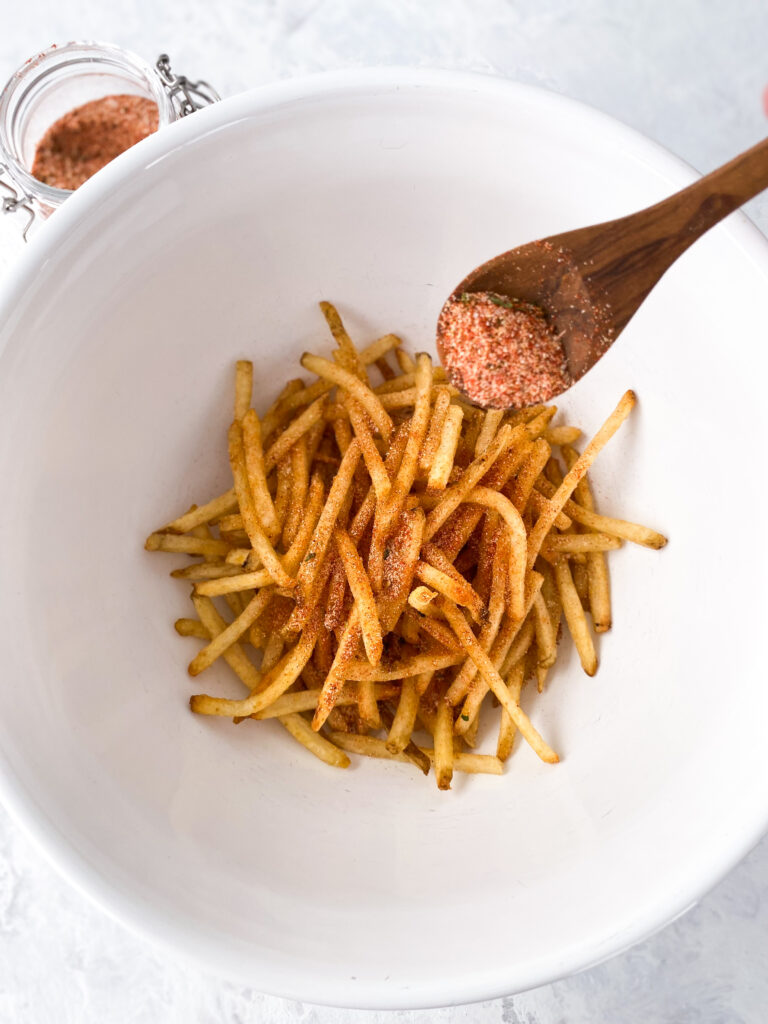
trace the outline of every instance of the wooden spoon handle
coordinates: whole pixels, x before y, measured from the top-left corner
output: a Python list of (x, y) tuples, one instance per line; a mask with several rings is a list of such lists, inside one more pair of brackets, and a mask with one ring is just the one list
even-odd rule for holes
[(676, 259), (699, 237), (722, 219), (768, 187), (768, 138), (681, 191), (655, 205), (597, 228), (581, 229), (561, 237), (563, 244), (575, 253), (582, 264), (593, 269), (584, 275), (594, 296), (608, 303), (612, 311), (612, 321), (618, 332), (622, 329), (660, 278)]

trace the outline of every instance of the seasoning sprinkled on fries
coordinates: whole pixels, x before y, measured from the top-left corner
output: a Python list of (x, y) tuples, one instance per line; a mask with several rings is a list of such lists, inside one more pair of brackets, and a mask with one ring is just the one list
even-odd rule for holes
[[(607, 555), (627, 541), (659, 549), (667, 540), (653, 529), (598, 513), (588, 475), (596, 457), (633, 410), (636, 395), (628, 390), (593, 439), (578, 451), (579, 428), (551, 423), (557, 409), (539, 405), (515, 412), (470, 407), (424, 352), (411, 357), (391, 333), (358, 350), (333, 305), (320, 305), (336, 346), (330, 357), (305, 353), (300, 364), (314, 379), (289, 381), (262, 417), (251, 407), (253, 367), (246, 359), (236, 363), (234, 409), (227, 445), (233, 487), (200, 506), (193, 507), (147, 537), (146, 550), (183, 554), (197, 559), (170, 574), (191, 584), (195, 616), (176, 621), (177, 633), (203, 641), (188, 670), (195, 677), (221, 658), (245, 688), (234, 699), (198, 694), (189, 701), (193, 713), (259, 722), (276, 718), (290, 736), (327, 765), (346, 769), (351, 754), (404, 762), (434, 775), (439, 789), (450, 789), (455, 772), (501, 774), (518, 734), (545, 763), (560, 760), (520, 705), (528, 682), (540, 693), (555, 664), (564, 622), (586, 673), (593, 676), (599, 663), (594, 636), (612, 627)], [(495, 718), (493, 755), (472, 750)]]

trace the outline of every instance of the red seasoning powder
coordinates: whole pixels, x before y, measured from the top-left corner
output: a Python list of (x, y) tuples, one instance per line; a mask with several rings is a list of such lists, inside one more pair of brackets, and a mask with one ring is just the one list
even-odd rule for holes
[(485, 408), (518, 408), (547, 401), (565, 390), (571, 384), (564, 350), (541, 309), (532, 304), (491, 293), (477, 292), (452, 296), (442, 309), (438, 323), (438, 336), (441, 347), (441, 357), (450, 381), (474, 403)]
[(74, 190), (118, 155), (158, 129), (158, 108), (155, 102), (144, 97), (133, 95), (111, 95), (87, 103), (70, 111), (48, 128), (37, 147), (31, 173), (41, 182), (60, 189)]

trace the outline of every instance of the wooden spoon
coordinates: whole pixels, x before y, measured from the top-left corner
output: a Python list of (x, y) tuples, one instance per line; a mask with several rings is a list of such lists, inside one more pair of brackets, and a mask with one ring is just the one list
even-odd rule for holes
[[(515, 248), (491, 259), (473, 271), (455, 288), (452, 299), (466, 293), (489, 293), (533, 303), (542, 309), (564, 348), (570, 378), (561, 391), (580, 379), (611, 346), (664, 273), (684, 251), (706, 231), (768, 186), (768, 138), (721, 167), (656, 205), (616, 220), (563, 233)], [(437, 350), (451, 378), (451, 358), (444, 349), (444, 332), (438, 327)]]

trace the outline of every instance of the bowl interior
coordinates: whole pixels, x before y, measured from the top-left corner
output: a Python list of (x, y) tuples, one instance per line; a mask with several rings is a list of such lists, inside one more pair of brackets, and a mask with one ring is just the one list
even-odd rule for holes
[(766, 355), (753, 333), (768, 317), (767, 247), (739, 221), (712, 231), (670, 271), (610, 353), (561, 403), (568, 419), (593, 432), (628, 386), (639, 393), (639, 409), (601, 457), (594, 478), (601, 509), (661, 528), (672, 540), (662, 554), (626, 546), (613, 558), (614, 630), (599, 640), (600, 673), (588, 680), (566, 649), (543, 695), (528, 694), (524, 706), (564, 759), (552, 768), (518, 746), (502, 779), (464, 777), (443, 795), (405, 765), (357, 762), (345, 773), (323, 766), (295, 745), (277, 724), (197, 719), (186, 708), (192, 692), (240, 695), (239, 683), (217, 666), (193, 682), (185, 672), (196, 643), (176, 636), (172, 620), (190, 611), (186, 587), (166, 574), (184, 559), (143, 552), (148, 531), (229, 486), (226, 446), (235, 358), (255, 360), (257, 409), (271, 401), (305, 349), (329, 350), (316, 301), (334, 299), (361, 343), (391, 329), (415, 348), (432, 348), (437, 312), (455, 282), (483, 259), (523, 241), (623, 214), (657, 200), (692, 177), (682, 165), (628, 130), (557, 97), (499, 82), (451, 76), (378, 74), (305, 87), (288, 83), (211, 108), (147, 141), (88, 183), (41, 234), (3, 307), (0, 331), (0, 457), (6, 498), (0, 520), (5, 669), (0, 699), (0, 737), (6, 797), (70, 876), (131, 924), (265, 990), (318, 1001), (395, 1007), (474, 999), (530, 986), (609, 955), (685, 908), (753, 843), (767, 818), (768, 780), (761, 757), (768, 695), (754, 650), (764, 622), (763, 547), (738, 543), (766, 494), (751, 448), (761, 435)]

